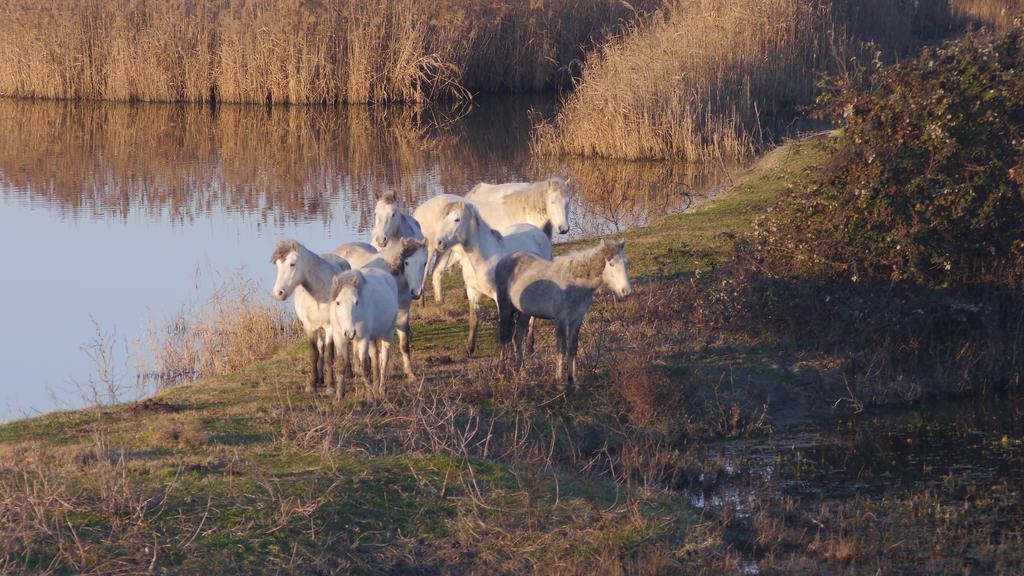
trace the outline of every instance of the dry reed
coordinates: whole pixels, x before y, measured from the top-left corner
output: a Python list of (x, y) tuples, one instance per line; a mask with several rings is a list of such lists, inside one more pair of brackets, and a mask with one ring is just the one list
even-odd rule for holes
[(200, 377), (224, 374), (237, 370), (270, 356), (298, 335), (299, 328), (290, 308), (271, 304), (263, 289), (252, 279), (237, 274), (215, 283), (209, 296), (184, 305), (176, 315), (164, 324), (150, 327), (140, 340), (143, 356), (140, 360), (139, 378), (152, 380), (158, 389)]
[(633, 159), (677, 158), (692, 161), (717, 161), (719, 155), (731, 161), (746, 158), (756, 150), (762, 126), (772, 125), (789, 107), (813, 98), (816, 78), (812, 71), (823, 68), (823, 60), (830, 58), (837, 40), (830, 10), (817, 4), (781, 0), (728, 2), (720, 0), (701, 0), (694, 2), (672, 1), (644, 27), (605, 45), (586, 65), (581, 82), (552, 123), (539, 125), (534, 149), (543, 153), (563, 153)]
[(550, 88), (566, 78), (570, 65), (583, 57), (584, 49), (652, 2), (642, 0), (631, 5), (615, 0), (547, 0), (540, 2), (495, 3), (461, 0), (390, 0), (302, 2), (282, 0), (148, 2), (132, 0), (37, 3), (30, 0), (6, 0), (0, 4), (0, 95), (48, 98), (80, 98), (137, 101), (206, 101), (264, 103), (317, 103), (407, 101), (417, 102), (463, 96), (476, 91), (529, 91)]
[(959, 1), (955, 10), (947, 0), (936, 2), (822, 2), (775, 0), (699, 0), (692, 2), (672, 1), (645, 23), (631, 27), (630, 32), (603, 45), (584, 67), (581, 81), (554, 121), (538, 124), (533, 149), (542, 154), (597, 156), (630, 159), (677, 159), (695, 162), (729, 163), (747, 160), (797, 117), (800, 106), (813, 102), (822, 73), (840, 71), (849, 57), (860, 53), (860, 42), (871, 42), (888, 55), (903, 54), (961, 27), (965, 12), (986, 21), (1008, 14), (993, 1)]
[(954, 9), (958, 15), (969, 20), (973, 24), (993, 27), (1000, 31), (1005, 30), (1012, 24), (1014, 19), (1024, 16), (1024, 0), (952, 0)]

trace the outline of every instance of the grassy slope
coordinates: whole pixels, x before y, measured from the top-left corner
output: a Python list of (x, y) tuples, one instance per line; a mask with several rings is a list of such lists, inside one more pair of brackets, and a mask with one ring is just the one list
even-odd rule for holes
[[(121, 558), (120, 568), (143, 567), (155, 556), (157, 565), (188, 572), (212, 565), (214, 572), (244, 565), (249, 572), (275, 572), (279, 565), (301, 570), (398, 570), (413, 563), (430, 569), (461, 562), (475, 568), (514, 570), (536, 565), (573, 567), (665, 560), (658, 542), (672, 542), (675, 556), (697, 521), (688, 506), (666, 493), (617, 485), (607, 480), (508, 464), (508, 460), (461, 457), (449, 450), (405, 452), (388, 447), (397, 440), (386, 435), (389, 409), (369, 407), (349, 399), (339, 407), (301, 391), (304, 346), (296, 344), (239, 372), (170, 389), (147, 403), (57, 413), (0, 425), (0, 498), (38, 493), (44, 486), (61, 493), (74, 511), (13, 515), (27, 525), (49, 526), (32, 537), (5, 535), (11, 560), (40, 568), (59, 555), (66, 571), (113, 570), (109, 558)], [(720, 233), (745, 230), (781, 188), (822, 157), (822, 137), (784, 145), (761, 160), (725, 194), (690, 213), (671, 216), (647, 228), (618, 235), (627, 239), (631, 270), (640, 282), (687, 277), (712, 269), (723, 245)], [(414, 310), (417, 355), (428, 387), (463, 377), (463, 364), (477, 365), (487, 375), (487, 358), (461, 361), (463, 324), (459, 310)], [(46, 532), (61, 522), (72, 528), (73, 540)], [(493, 352), (493, 332), (481, 334), (484, 358)], [(350, 420), (337, 415), (349, 412), (360, 416)], [(69, 551), (61, 547), (71, 541), (79, 543)]]

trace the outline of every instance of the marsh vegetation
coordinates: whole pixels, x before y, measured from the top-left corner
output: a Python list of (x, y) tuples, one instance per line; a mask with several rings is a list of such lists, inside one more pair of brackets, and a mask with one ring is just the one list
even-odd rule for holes
[[(412, 308), (418, 375), (391, 382), (381, 398), (329, 397), (305, 389), (313, 373), (291, 316), (254, 298), (261, 284), (230, 283), (209, 302), (202, 298), (150, 334), (161, 392), (145, 400), (49, 414), (0, 426), (0, 573), (252, 572), (709, 573), (1020, 572), (1024, 456), (1021, 395), (1024, 326), (1021, 179), (1023, 29), (1011, 23), (1011, 5), (984, 0), (890, 3), (697, 2), (598, 5), (583, 21), (573, 1), (526, 5), (312, 4), (127, 4), (107, 19), (107, 4), (55, 4), (36, 15), (65, 32), (56, 50), (43, 45), (27, 4), (5, 2), (8, 64), (23, 96), (216, 101), (208, 107), (134, 105), (113, 115), (105, 103), (76, 106), (0, 102), (8, 133), (34, 137), (1, 141), (0, 175), (18, 201), (66, 206), (72, 220), (91, 210), (124, 219), (141, 211), (170, 212), (178, 223), (204, 214), (255, 214), (261, 222), (316, 221), (341, 229), (329, 206), (345, 204), (345, 230), (366, 231), (375, 192), (392, 192), (410, 207), (438, 192), (465, 193), (474, 182), (569, 176), (603, 239), (624, 244), (634, 291), (626, 301), (597, 298), (581, 331), (575, 391), (555, 386), (548, 357), (530, 354), (510, 369), (498, 369), (494, 309), (469, 310), (453, 274), (443, 301)], [(342, 108), (341, 101), (458, 99), (475, 90), (516, 91), (563, 85), (579, 80), (559, 109), (506, 123), (434, 106)], [(721, 168), (762, 151), (802, 105), (818, 99), (823, 119), (840, 128), (787, 141), (746, 169), (727, 172), (728, 189), (695, 207), (685, 201), (694, 167), (652, 159), (701, 160)], [(910, 57), (920, 44), (977, 22), (1004, 31), (1000, 37), (980, 32)], [(471, 53), (513, 64), (491, 69), (451, 48), (456, 38), (488, 47)], [(134, 68), (146, 49), (164, 54), (165, 77)], [(462, 350), (469, 314), (480, 319), (479, 347)], [(49, 82), (38, 94), (28, 67), (37, 52)], [(92, 30), (124, 43), (116, 54), (90, 42)], [(170, 49), (207, 56), (185, 71)], [(554, 350), (556, 337), (544, 325), (536, 349)], [(576, 238), (554, 248), (557, 256), (582, 246)], [(271, 105), (247, 108), (225, 105), (233, 99)], [(84, 140), (101, 153), (75, 156)], [(277, 106), (283, 102), (317, 102), (323, 107)], [(310, 17), (322, 7), (334, 20)], [(78, 58), (88, 44), (96, 60)], [(469, 137), (474, 122), (486, 138)]]

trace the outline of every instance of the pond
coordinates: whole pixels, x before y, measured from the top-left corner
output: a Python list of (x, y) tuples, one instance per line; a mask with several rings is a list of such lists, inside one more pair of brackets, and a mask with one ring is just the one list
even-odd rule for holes
[(554, 174), (569, 178), (573, 192), (572, 237), (630, 228), (663, 214), (682, 210), (722, 187), (721, 173), (673, 163), (542, 159), (529, 154), (530, 122), (551, 115), (555, 103), (550, 96), (481, 99), (468, 106), (416, 110), (399, 107), (267, 107), (43, 102), (0, 99), (0, 229), (8, 257), (0, 295), (7, 306), (0, 338), (0, 421), (83, 404), (79, 385), (94, 376), (94, 363), (82, 348), (97, 332), (116, 333), (113, 360), (123, 379), (132, 380), (142, 327), (162, 323), (187, 301), (204, 298), (217, 278), (240, 272), (271, 287), (274, 271), (268, 260), (277, 239), (294, 237), (320, 253), (352, 240), (366, 239), (376, 194), (394, 191), (410, 206), (438, 193), (465, 193), (476, 183), (542, 179)]

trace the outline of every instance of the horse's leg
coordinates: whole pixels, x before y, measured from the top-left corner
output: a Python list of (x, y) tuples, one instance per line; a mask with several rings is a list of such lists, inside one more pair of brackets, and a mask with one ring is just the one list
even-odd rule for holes
[(324, 356), (322, 332), (318, 331), (317, 341), (318, 359), (314, 371), (315, 376), (314, 387), (320, 387), (323, 383), (323, 370)]
[(516, 315), (514, 333), (516, 359), (517, 363), (522, 364), (524, 354), (524, 339), (528, 331), (528, 326), (532, 325), (533, 317), (521, 312)]
[(310, 392), (314, 391), (317, 383), (320, 352), (317, 332), (314, 332), (309, 338), (310, 360), (311, 375), (306, 387), (306, 391)]
[(537, 320), (536, 317), (530, 317), (526, 334), (525, 350), (527, 354), (532, 354), (534, 350), (534, 334), (535, 324)]
[(582, 324), (582, 320), (574, 322), (568, 327), (567, 384), (566, 392), (571, 393), (574, 387), (575, 366), (579, 340), (579, 334)]
[(361, 369), (367, 392), (372, 395), (373, 390), (372, 383), (372, 375), (370, 363), (370, 343), (369, 339), (364, 338), (357, 341), (359, 365)]
[(376, 402), (380, 400), (379, 389), (379, 375), (380, 371), (379, 366), (379, 340), (371, 340), (369, 346), (370, 361), (371, 365), (370, 372), (370, 380), (372, 392), (372, 396)]
[(507, 363), (513, 345), (515, 321), (517, 311), (510, 301), (499, 296), (498, 311), (498, 328), (497, 335), (498, 337), (499, 363), (503, 364)]
[(466, 350), (467, 356), (471, 356), (475, 350), (479, 317), (480, 303), (480, 293), (468, 287), (467, 288), (467, 297), (469, 300), (469, 331)]
[(443, 303), (443, 277), (450, 258), (450, 252), (445, 252), (438, 255), (438, 260), (431, 275), (431, 279), (436, 303), (440, 305)]
[[(337, 338), (334, 343), (335, 353), (336, 356), (340, 355), (342, 364), (342, 375), (337, 381), (335, 392), (336, 401), (341, 401), (346, 392), (345, 388), (347, 384), (347, 379), (351, 377), (351, 368), (350, 363), (351, 349), (352, 345), (350, 341), (344, 338)], [(346, 377), (345, 370), (350, 371)]]
[(391, 339), (382, 338), (379, 342), (378, 362), (380, 371), (378, 389), (379, 397), (383, 400), (387, 391), (385, 387), (387, 379), (390, 355)]
[(563, 387), (563, 376), (565, 360), (567, 349), (567, 323), (560, 319), (556, 323), (557, 362), (557, 383), (559, 387)]
[(407, 378), (410, 382), (415, 380), (411, 357), (411, 341), (412, 337), (409, 319), (409, 310), (404, 310), (399, 309), (396, 325), (400, 351), (402, 356), (403, 366)]
[(325, 371), (325, 378), (328, 391), (336, 387), (337, 383), (335, 376), (335, 370), (336, 348), (334, 345), (334, 339), (329, 333), (325, 339), (324, 346), (326, 354)]
[(339, 349), (341, 353), (341, 369), (343, 377), (348, 378), (354, 377), (352, 360), (355, 344), (354, 340), (348, 339), (341, 337), (340, 342)]

